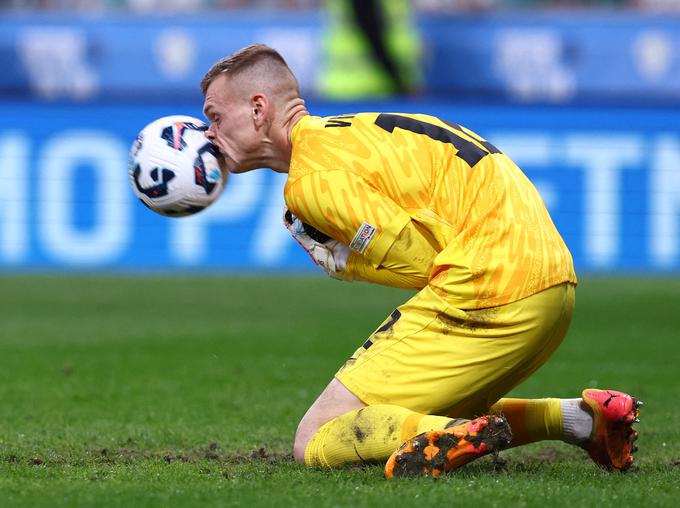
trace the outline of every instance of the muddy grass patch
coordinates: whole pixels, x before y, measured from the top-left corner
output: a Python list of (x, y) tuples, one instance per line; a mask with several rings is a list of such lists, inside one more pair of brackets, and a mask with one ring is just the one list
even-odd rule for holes
[(33, 454), (22, 456), (12, 453), (0, 456), (0, 461), (9, 464), (37, 466), (67, 466), (74, 467), (96, 465), (127, 465), (144, 462), (152, 462), (169, 464), (176, 463), (199, 463), (208, 461), (220, 465), (230, 465), (257, 462), (266, 464), (283, 463), (293, 463), (292, 454), (288, 453), (272, 452), (263, 447), (247, 451), (239, 451), (229, 450), (214, 442), (207, 445), (187, 450), (157, 450), (153, 451), (136, 448), (123, 447), (119, 448), (99, 448), (86, 451), (84, 455)]

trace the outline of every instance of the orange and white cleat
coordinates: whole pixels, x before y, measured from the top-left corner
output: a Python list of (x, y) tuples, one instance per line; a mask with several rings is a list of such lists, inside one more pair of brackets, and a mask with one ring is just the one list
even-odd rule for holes
[(592, 410), (594, 419), (593, 428), (590, 439), (580, 445), (585, 449), (596, 464), (610, 471), (626, 471), (633, 463), (633, 453), (638, 450), (634, 443), (638, 437), (637, 431), (633, 428), (633, 424), (638, 423), (639, 408), (644, 404), (635, 398), (625, 393), (611, 390), (585, 389), (582, 393), (583, 400)]
[(497, 415), (483, 417), (441, 430), (423, 433), (410, 439), (391, 455), (385, 466), (385, 478), (411, 476), (427, 476), (438, 477), (443, 473), (457, 468), (479, 457), (507, 447), (511, 440), (512, 434), (506, 419)]

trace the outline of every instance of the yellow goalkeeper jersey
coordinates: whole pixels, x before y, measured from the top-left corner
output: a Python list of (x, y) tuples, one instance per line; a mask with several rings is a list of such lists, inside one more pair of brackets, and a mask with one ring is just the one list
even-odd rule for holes
[(301, 119), (291, 132), (292, 155), (285, 193), (286, 205), (295, 215), (363, 256), (376, 270), (403, 228), (412, 221), (425, 233), (437, 252), (428, 275), (428, 285), (461, 308), (481, 308), (509, 303), (563, 282), (576, 282), (571, 255), (551, 219), (535, 187), (514, 163), (489, 142), (460, 125), (422, 114), (362, 113), (325, 118), (308, 116)]

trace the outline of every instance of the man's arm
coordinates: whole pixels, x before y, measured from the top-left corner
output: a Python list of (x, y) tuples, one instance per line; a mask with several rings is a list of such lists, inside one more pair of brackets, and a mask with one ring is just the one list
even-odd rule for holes
[(384, 257), (380, 265), (376, 268), (362, 256), (352, 251), (348, 258), (345, 271), (349, 277), (394, 287), (417, 290), (421, 289), (427, 285), (437, 251), (427, 236), (417, 224), (411, 221), (405, 226)]
[[(405, 210), (391, 199), (348, 170), (329, 170), (311, 172), (287, 184), (285, 192), (286, 203), (290, 211), (302, 221), (352, 249), (356, 254), (360, 254), (372, 266), (377, 269), (391, 247), (406, 225), (411, 222), (411, 217)], [(404, 265), (410, 264), (410, 260), (406, 258), (401, 260)]]
[(304, 223), (286, 209), (284, 213), (284, 223), (298, 243), (307, 251), (317, 265), (333, 278), (349, 281), (354, 280), (362, 280), (393, 287), (417, 290), (421, 289), (427, 284), (434, 258), (437, 252), (425, 233), (413, 221), (406, 225), (388, 251), (380, 267), (375, 267), (362, 255), (352, 251), (345, 245), (329, 237), (312, 226)]

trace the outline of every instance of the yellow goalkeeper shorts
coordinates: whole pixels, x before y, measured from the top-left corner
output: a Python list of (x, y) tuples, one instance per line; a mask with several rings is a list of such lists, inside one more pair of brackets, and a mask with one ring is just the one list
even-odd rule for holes
[(574, 308), (575, 290), (573, 284), (565, 283), (503, 306), (472, 310), (463, 310), (453, 307), (427, 287), (401, 306), (385, 321), (338, 371), (335, 378), (366, 404), (394, 404), (425, 414), (435, 414), (469, 418), (486, 413), (490, 406), (534, 372), (551, 356), (566, 335)]

